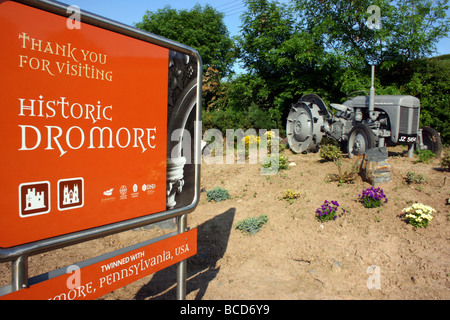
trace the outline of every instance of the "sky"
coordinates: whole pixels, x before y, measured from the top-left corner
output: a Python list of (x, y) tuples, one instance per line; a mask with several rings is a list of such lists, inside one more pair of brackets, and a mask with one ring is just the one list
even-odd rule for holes
[(65, 0), (58, 0), (70, 5), (76, 5), (80, 7), (81, 11), (85, 10), (102, 16), (131, 26), (135, 23), (140, 22), (147, 10), (154, 12), (167, 6), (179, 10), (193, 8), (197, 3), (203, 6), (208, 4), (225, 14), (224, 22), (226, 24), (231, 36), (238, 35), (240, 23), (240, 15), (245, 11), (245, 6), (242, 0), (162, 0), (158, 1), (152, 0)]
[[(112, 20), (131, 26), (135, 23), (140, 22), (147, 10), (154, 12), (169, 5), (171, 8), (179, 10), (193, 8), (197, 3), (203, 6), (208, 4), (224, 14), (224, 21), (232, 37), (239, 34), (240, 26), (241, 25), (240, 16), (245, 10), (245, 6), (242, 0), (160, 0), (158, 1), (152, 0), (61, 0), (60, 1), (70, 5), (76, 5), (81, 8), (81, 13), (85, 10)], [(436, 55), (450, 54), (450, 37), (442, 40), (438, 43)], [(288, 0), (282, 0), (279, 2), (288, 2)], [(448, 14), (450, 17), (450, 8)]]

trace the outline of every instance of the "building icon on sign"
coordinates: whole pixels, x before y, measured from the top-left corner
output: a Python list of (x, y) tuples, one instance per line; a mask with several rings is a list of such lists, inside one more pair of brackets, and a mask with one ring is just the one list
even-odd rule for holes
[(19, 216), (23, 218), (43, 214), (50, 212), (50, 181), (40, 181), (36, 182), (23, 183), (19, 185)]
[(58, 197), (57, 195), (58, 203), (58, 209), (61, 211), (74, 209), (79, 208), (84, 206), (84, 179), (80, 177), (81, 178), (62, 179), (58, 181)]
[(78, 184), (74, 184), (76, 185), (73, 185), (73, 189), (69, 189), (69, 187), (68, 185), (64, 185), (63, 205), (77, 204), (80, 202), (79, 193)]
[(27, 191), (25, 198), (26, 196), (26, 205), (24, 209), (24, 211), (28, 211), (33, 210), (46, 208), (45, 202), (44, 204), (45, 195), (44, 191), (38, 192), (36, 192), (36, 188), (28, 188)]

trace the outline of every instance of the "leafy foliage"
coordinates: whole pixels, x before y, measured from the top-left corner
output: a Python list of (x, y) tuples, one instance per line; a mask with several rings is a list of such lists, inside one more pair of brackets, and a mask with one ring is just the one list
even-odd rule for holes
[(415, 71), (406, 79), (403, 92), (415, 96), (420, 99), (421, 105), (420, 123), (421, 127), (428, 126), (432, 127), (440, 133), (442, 142), (448, 144), (450, 143), (450, 127), (448, 124), (450, 120), (450, 64), (445, 64), (438, 58), (434, 59), (418, 60), (411, 63), (410, 68)]
[(288, 189), (283, 192), (282, 200), (283, 199), (284, 199), (288, 201), (291, 205), (293, 203), (295, 199), (299, 198), (301, 195), (302, 194), (298, 191), (295, 191), (291, 189)]
[(141, 22), (136, 23), (135, 27), (184, 44), (195, 48), (199, 53), (202, 59), (205, 70), (209, 67), (213, 67), (220, 71), (223, 76), (230, 73), (235, 57), (233, 41), (230, 37), (226, 26), (223, 20), (224, 14), (219, 12), (209, 5), (202, 6), (197, 4), (190, 10), (177, 10), (170, 7), (169, 5), (155, 12), (147, 11)]
[(445, 170), (450, 171), (450, 148), (445, 148), (443, 156), (441, 160), (441, 165)]
[(260, 231), (261, 228), (267, 223), (268, 219), (267, 215), (262, 215), (258, 217), (250, 217), (236, 223), (235, 228), (242, 231), (247, 234), (252, 235)]
[(353, 181), (360, 175), (358, 175), (359, 171), (359, 167), (357, 162), (352, 163), (350, 167), (351, 168), (343, 168), (343, 162), (341, 158), (338, 158), (334, 160), (335, 165), (337, 166), (338, 172), (337, 174), (327, 174), (326, 177), (326, 181), (328, 182), (332, 182), (337, 181), (339, 186), (340, 186), (345, 183), (349, 184), (354, 182)]
[(416, 150), (415, 153), (417, 159), (415, 162), (429, 163), (436, 155), (431, 151), (429, 150)]
[(231, 198), (228, 191), (225, 189), (219, 187), (215, 187), (214, 189), (207, 191), (207, 201), (211, 201), (220, 202)]
[(405, 179), (408, 184), (416, 183), (417, 184), (421, 184), (426, 182), (426, 179), (424, 175), (413, 172), (408, 171)]
[(339, 159), (342, 157), (342, 153), (341, 149), (337, 146), (332, 144), (328, 144), (326, 145), (322, 145), (320, 149), (320, 157), (326, 161), (334, 161)]
[[(288, 160), (284, 155), (277, 153), (279, 154), (272, 154), (262, 161), (262, 163), (263, 167), (274, 171), (285, 170), (289, 168)], [(273, 164), (277, 162), (278, 162), (278, 166)]]

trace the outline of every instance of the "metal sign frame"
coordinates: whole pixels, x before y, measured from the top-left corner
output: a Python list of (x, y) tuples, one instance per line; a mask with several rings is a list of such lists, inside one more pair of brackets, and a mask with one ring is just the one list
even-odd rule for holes
[[(200, 55), (195, 49), (176, 42), (123, 24), (83, 10), (80, 16), (80, 22), (94, 26), (135, 39), (140, 40), (188, 55), (196, 57), (196, 83), (191, 85), (187, 94), (195, 95), (194, 106), (191, 110), (195, 110), (194, 132), (193, 145), (193, 157), (194, 179), (193, 201), (188, 205), (181, 207), (169, 207), (163, 212), (152, 213), (144, 216), (58, 236), (7, 248), (0, 248), (0, 262), (12, 261), (12, 290), (18, 290), (26, 286), (27, 281), (28, 257), (37, 254), (61, 248), (70, 245), (91, 240), (120, 232), (174, 218), (177, 218), (177, 233), (182, 233), (186, 231), (186, 214), (193, 211), (197, 205), (199, 200), (201, 145), (201, 107), (202, 85), (202, 61)], [(64, 17), (68, 18), (72, 15), (68, 10), (69, 6), (63, 3), (47, 0), (7, 0), (22, 4)], [(185, 266), (181, 263), (178, 272), (178, 277), (185, 277)], [(176, 116), (185, 120), (189, 115), (178, 114)], [(178, 296), (183, 297), (183, 287)]]

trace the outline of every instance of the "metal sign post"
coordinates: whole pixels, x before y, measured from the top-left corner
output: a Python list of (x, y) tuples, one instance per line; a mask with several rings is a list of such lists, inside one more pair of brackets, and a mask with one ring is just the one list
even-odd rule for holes
[(17, 291), (26, 287), (27, 287), (28, 283), (28, 258), (26, 255), (22, 255), (13, 260), (12, 263), (12, 280), (11, 282), (13, 291)]
[[(177, 299), (180, 300), (185, 300), (186, 296), (186, 260), (182, 260), (182, 261), (178, 263), (177, 270)], [(186, 214), (181, 215), (183, 216), (178, 217), (177, 225), (178, 233), (180, 234), (185, 232), (186, 230), (186, 222), (187, 218)]]

